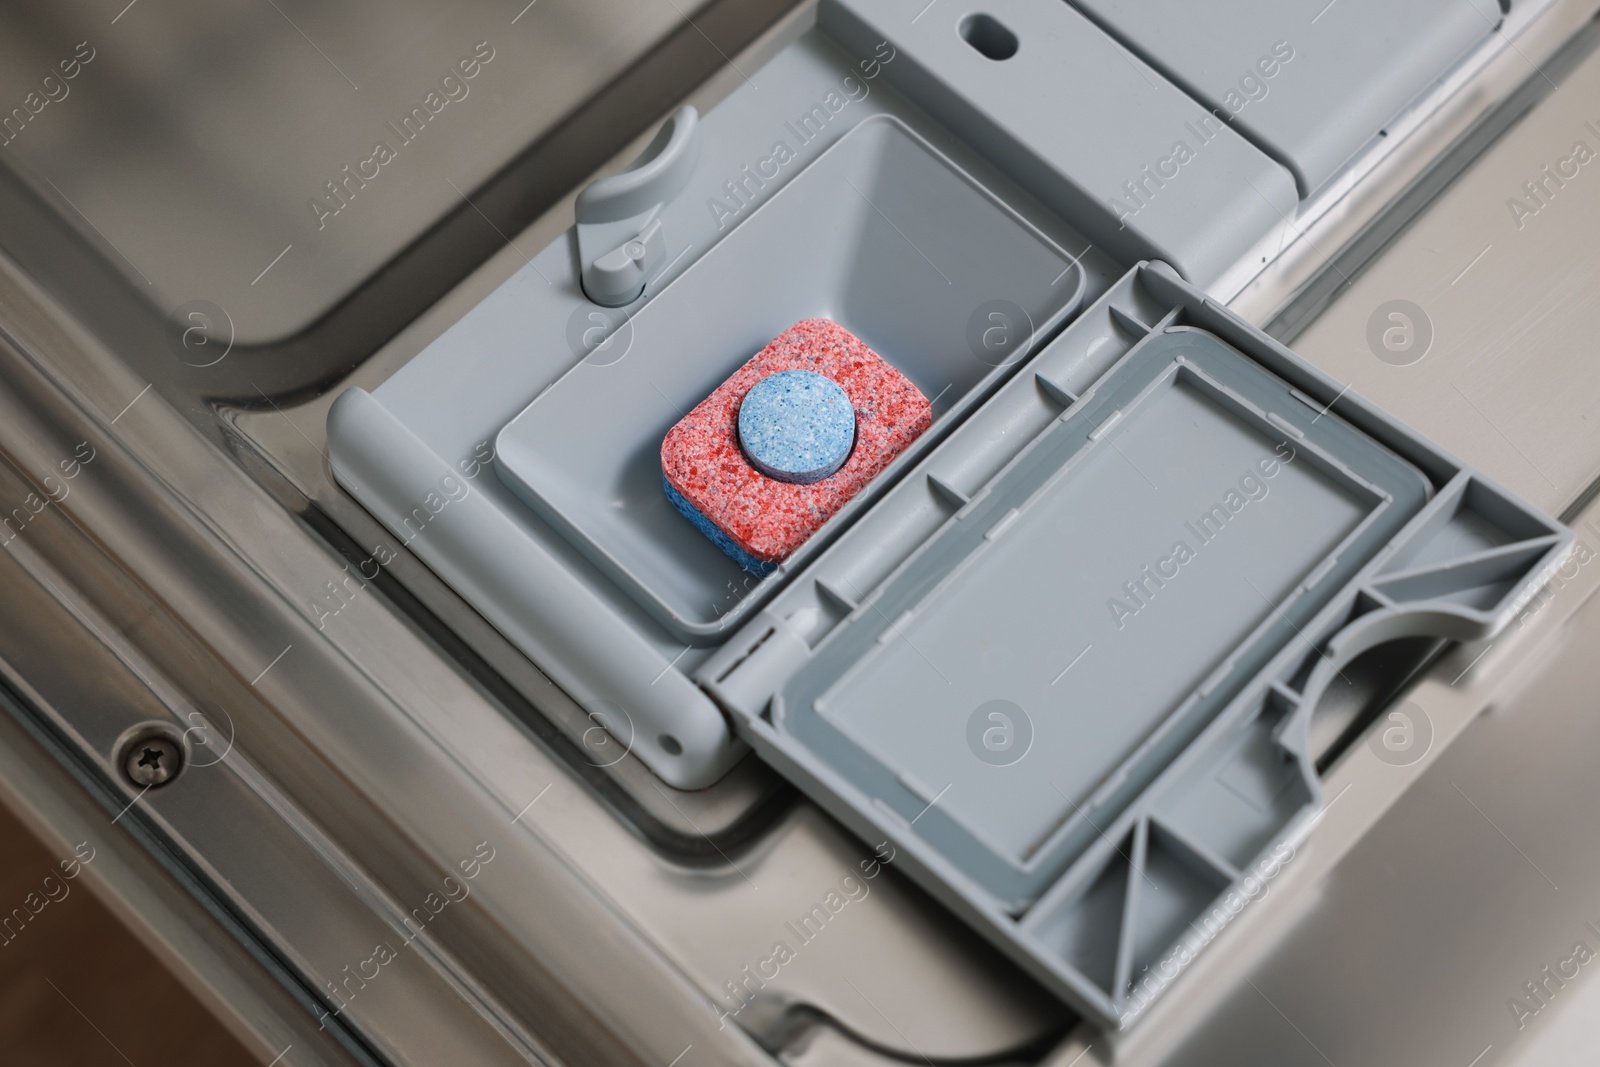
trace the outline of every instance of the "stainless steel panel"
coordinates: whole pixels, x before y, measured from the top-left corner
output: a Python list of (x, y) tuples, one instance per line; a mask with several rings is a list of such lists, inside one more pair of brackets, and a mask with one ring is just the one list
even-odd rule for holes
[[(256, 399), (343, 374), (440, 295), (778, 17), (794, 0), (643, 3), (638, 0), (540, 0), (538, 4), (477, 0), (454, 4), (233, 0), (223, 4), (137, 2), (99, 7), (31, 2), (8, 5), (0, 15), (0, 214), (7, 218), (0, 244), (163, 385)], [(165, 319), (185, 328), (194, 309), (233, 344), (229, 359), (201, 368), (172, 356)]]
[(1595, 255), (1600, 212), (1600, 61), (1590, 58), (1437, 199), (1370, 269), (1359, 275), (1294, 343), (1299, 352), (1449, 448), (1481, 464), (1489, 473), (1548, 510), (1559, 512), (1600, 474), (1600, 365), (1588, 356), (1600, 327), (1600, 256)]
[[(0, 35), (0, 108), (24, 104), (30, 120), (6, 129), (5, 161), (92, 240), (103, 242), (118, 266), (160, 311), (203, 298), (227, 309), (243, 346), (278, 340), (318, 319), (515, 156), (684, 23), (675, 6), (614, 0), (547, 0), (525, 7), (487, 0), (450, 4), (358, 0), (337, 4), (231, 2), (84, 6), (35, 2), (8, 5)], [(59, 61), (84, 58), (76, 78), (64, 79)]]
[(302, 1003), (283, 987), (260, 956), (239, 941), (237, 929), (197, 909), (192, 886), (158, 865), (148, 851), (149, 840), (123, 831), (114, 809), (97, 802), (57, 761), (58, 754), (8, 714), (0, 713), (0, 799), (24, 820), (52, 853), (60, 857), (89, 856), (76, 883), (111, 906), (115, 914), (263, 1064), (291, 1051), (297, 1067), (349, 1067), (368, 1062), (359, 1050), (340, 1046), (338, 1031), (320, 1030)]

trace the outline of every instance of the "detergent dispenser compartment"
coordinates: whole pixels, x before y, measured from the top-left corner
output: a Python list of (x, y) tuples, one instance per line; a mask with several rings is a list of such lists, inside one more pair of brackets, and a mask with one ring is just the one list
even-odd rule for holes
[(631, 318), (626, 351), (608, 350), (580, 362), (507, 424), (497, 437), (495, 464), (501, 479), (664, 626), (687, 642), (704, 643), (726, 633), (766, 599), (764, 588), (729, 603), (726, 591), (747, 581), (744, 573), (673, 508), (663, 493), (660, 447), (667, 430), (769, 341), (800, 319), (831, 318), (869, 345), (934, 403), (935, 425), (763, 582), (770, 589), (796, 570), (965, 412), (1078, 306), (1085, 282), (1074, 255), (1049, 239), (897, 119), (884, 116), (862, 122)]

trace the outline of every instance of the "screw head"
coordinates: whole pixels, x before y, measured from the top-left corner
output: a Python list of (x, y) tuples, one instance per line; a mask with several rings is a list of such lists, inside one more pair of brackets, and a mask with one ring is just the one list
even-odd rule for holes
[(181, 769), (182, 755), (178, 746), (167, 738), (156, 736), (147, 738), (130, 745), (124, 757), (123, 768), (126, 775), (133, 784), (142, 788), (154, 788), (172, 780)]

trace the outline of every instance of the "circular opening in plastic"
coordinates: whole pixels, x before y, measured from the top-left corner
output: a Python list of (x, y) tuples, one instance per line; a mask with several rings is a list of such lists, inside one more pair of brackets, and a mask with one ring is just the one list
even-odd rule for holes
[(961, 37), (978, 52), (991, 60), (1002, 61), (1015, 56), (1019, 46), (1018, 37), (1004, 25), (990, 15), (980, 13), (968, 16), (958, 27)]

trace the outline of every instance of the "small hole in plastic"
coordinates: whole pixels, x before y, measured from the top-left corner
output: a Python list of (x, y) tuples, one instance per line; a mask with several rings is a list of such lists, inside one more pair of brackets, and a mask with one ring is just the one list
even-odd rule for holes
[(681, 754), (683, 750), (681, 743), (673, 736), (669, 734), (662, 734), (659, 738), (660, 747), (670, 756), (677, 756)]
[(991, 60), (1000, 61), (1008, 59), (1016, 54), (1019, 44), (1017, 36), (992, 16), (982, 13), (970, 15), (961, 22), (959, 29), (961, 37), (978, 52)]

